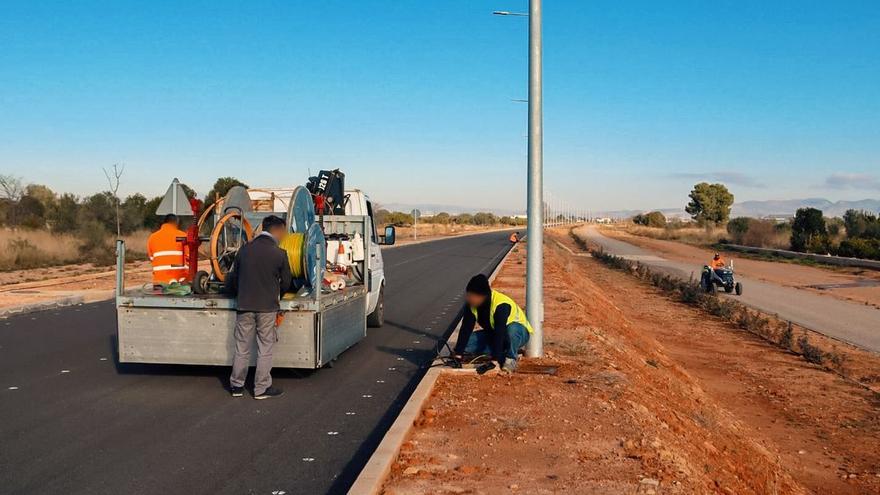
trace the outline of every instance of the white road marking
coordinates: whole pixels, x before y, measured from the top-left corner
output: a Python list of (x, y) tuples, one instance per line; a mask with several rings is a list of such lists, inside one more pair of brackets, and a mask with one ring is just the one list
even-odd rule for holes
[(356, 413), (352, 411), (349, 411), (345, 413), (348, 416), (352, 416), (356, 415)]
[(376, 383), (383, 384), (386, 382), (383, 380), (376, 380)]
[(329, 431), (328, 430), (327, 435), (331, 436), (335, 436), (339, 434), (339, 432), (335, 431)]
[(109, 359), (105, 357), (103, 357), (99, 359), (101, 360), (99, 361), (106, 361)]
[(16, 386), (11, 386), (7, 388), (9, 389), (7, 390), (17, 390), (20, 388)]
[(63, 369), (65, 370), (61, 370), (61, 374), (71, 373), (70, 372), (70, 370)]
[(302, 461), (307, 462), (314, 462), (315, 460), (315, 458), (309, 457), (306, 457), (302, 458)]
[(390, 371), (395, 371), (396, 369), (395, 367), (391, 367), (387, 369)]
[(364, 394), (363, 396), (362, 394), (362, 398), (372, 398), (372, 395), (367, 394)]

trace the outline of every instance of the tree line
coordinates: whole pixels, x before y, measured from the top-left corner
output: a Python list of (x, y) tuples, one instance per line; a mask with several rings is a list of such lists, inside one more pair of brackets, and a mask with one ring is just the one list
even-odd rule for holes
[[(745, 217), (729, 218), (735, 196), (722, 184), (698, 183), (694, 187), (689, 195), (689, 202), (685, 208), (696, 224), (702, 227), (725, 227), (733, 243), (759, 247), (786, 247), (793, 251), (871, 259), (880, 259), (880, 217), (872, 212), (851, 209), (845, 212), (843, 218), (826, 218), (822, 211), (815, 208), (799, 208), (791, 220), (780, 222), (769, 219), (760, 219)], [(635, 215), (631, 220), (638, 225), (662, 228), (681, 228), (681, 223), (670, 224), (660, 211)]]
[[(445, 212), (441, 212), (430, 216), (420, 216), (417, 222), (428, 224), (451, 225), (466, 225), (489, 226), (499, 224), (513, 226), (526, 225), (527, 219), (508, 216), (498, 216), (489, 212), (465, 213), (454, 215)], [(394, 225), (398, 227), (405, 227), (412, 226), (416, 221), (411, 213), (407, 213), (379, 208), (375, 214), (376, 225)]]

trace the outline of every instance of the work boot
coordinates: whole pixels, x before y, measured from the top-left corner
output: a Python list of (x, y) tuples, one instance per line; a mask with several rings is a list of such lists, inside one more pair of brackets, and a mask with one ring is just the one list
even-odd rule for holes
[(253, 397), (257, 400), (260, 400), (278, 397), (284, 394), (280, 388), (270, 387), (262, 393)]
[(516, 359), (506, 358), (503, 366), (501, 371), (511, 374), (515, 372), (517, 368), (517, 364), (518, 364)]
[(233, 386), (231, 387), (230, 388), (230, 393), (232, 397), (242, 397), (244, 394), (244, 388), (242, 387), (237, 387)]

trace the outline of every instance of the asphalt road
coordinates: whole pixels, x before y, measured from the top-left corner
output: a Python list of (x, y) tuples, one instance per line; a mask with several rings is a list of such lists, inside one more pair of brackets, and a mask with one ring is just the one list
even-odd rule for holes
[(275, 370), (275, 384), (286, 390), (282, 398), (264, 401), (229, 397), (224, 388), (229, 368), (155, 365), (120, 365), (115, 362), (115, 312), (112, 303), (100, 303), (0, 320), (0, 493), (177, 494), (300, 494), (345, 493), (407, 400), (432, 358), (439, 338), (451, 330), (460, 314), (461, 294), (468, 278), (478, 272), (490, 273), (510, 247), (505, 231), (399, 247), (384, 251), (387, 278), (385, 327), (369, 330), (367, 338), (341, 356), (334, 367), (310, 372)]
[[(720, 292), (726, 297), (733, 297), (750, 306), (818, 332), (872, 351), (880, 352), (880, 310), (875, 308), (801, 290), (738, 276), (737, 280), (744, 284), (743, 296), (728, 296)], [(606, 252), (638, 261), (667, 273), (684, 278), (699, 277), (702, 267), (665, 259), (651, 252), (623, 241), (604, 236), (594, 226), (578, 229), (578, 234), (595, 244), (602, 246)]]

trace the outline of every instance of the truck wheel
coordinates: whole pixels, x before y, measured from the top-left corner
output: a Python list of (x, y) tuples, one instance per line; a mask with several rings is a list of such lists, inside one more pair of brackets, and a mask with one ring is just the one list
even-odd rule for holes
[(367, 318), (367, 322), (368, 326), (373, 328), (380, 327), (384, 325), (384, 285), (382, 285), (379, 293), (378, 300), (376, 306), (374, 310)]
[(743, 291), (743, 288), (741, 283), (737, 282), (735, 285), (735, 291), (736, 295), (741, 296)]
[(725, 286), (725, 291), (726, 293), (730, 293), (734, 292), (734, 287), (732, 286)]

